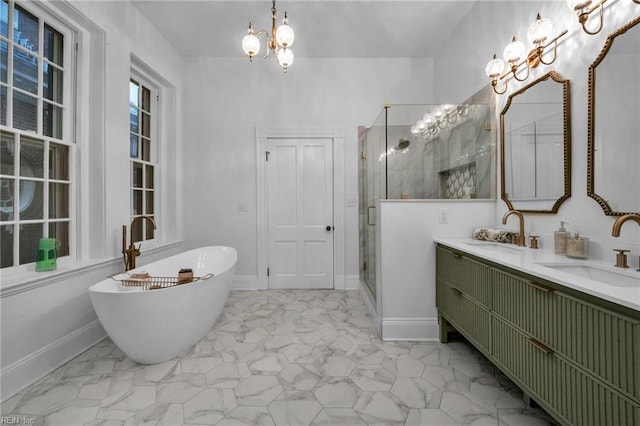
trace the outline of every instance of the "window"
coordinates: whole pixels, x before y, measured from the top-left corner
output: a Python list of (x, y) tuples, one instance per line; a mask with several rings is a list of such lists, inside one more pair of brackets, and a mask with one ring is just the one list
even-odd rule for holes
[[(157, 88), (146, 82), (140, 77), (134, 74), (130, 81), (129, 118), (130, 129), (129, 152), (131, 167), (131, 219), (144, 215), (155, 219), (156, 187), (155, 183), (158, 166), (157, 161), (156, 112)], [(154, 229), (150, 221), (137, 221), (141, 225), (134, 226), (133, 235), (136, 242), (154, 239)]]
[(73, 153), (70, 121), (71, 89), (71, 32), (59, 22), (34, 10), (28, 10), (11, 0), (0, 0), (0, 242), (1, 248), (0, 267), (5, 268), (28, 264), (36, 261), (40, 238), (54, 238), (58, 240), (58, 256), (69, 256), (73, 250), (71, 241), (72, 225), (71, 211), (72, 199), (72, 175), (69, 161)]

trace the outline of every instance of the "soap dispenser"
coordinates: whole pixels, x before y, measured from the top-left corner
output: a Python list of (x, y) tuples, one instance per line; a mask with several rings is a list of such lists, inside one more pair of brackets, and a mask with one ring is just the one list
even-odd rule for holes
[(569, 222), (561, 221), (560, 228), (554, 232), (554, 250), (556, 254), (565, 254), (567, 245), (567, 238), (571, 235), (567, 231), (564, 226)]
[(567, 239), (566, 248), (566, 254), (568, 257), (585, 259), (588, 257), (589, 239), (581, 236), (577, 233), (573, 237), (569, 236)]

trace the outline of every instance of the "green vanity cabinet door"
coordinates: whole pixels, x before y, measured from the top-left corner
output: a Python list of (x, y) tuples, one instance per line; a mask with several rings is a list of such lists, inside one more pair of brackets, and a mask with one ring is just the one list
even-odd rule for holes
[(489, 311), (475, 302), (456, 287), (442, 279), (438, 278), (436, 284), (436, 306), (438, 307), (439, 315), (444, 318), (473, 344), (486, 353), (490, 353), (490, 333), (491, 315)]
[(465, 294), (487, 308), (491, 310), (491, 294), (490, 271), (489, 266), (479, 261), (444, 248), (438, 246), (436, 260), (436, 276), (446, 281)]
[(539, 403), (562, 424), (585, 426), (614, 425), (619, 426), (640, 424), (640, 404), (621, 394), (556, 353), (535, 339), (521, 332), (504, 321), (494, 318), (492, 335), (493, 361), (515, 381), (527, 393)]
[(534, 277), (518, 276), (505, 271), (493, 268), (493, 310), (494, 314), (514, 325), (570, 360), (635, 400), (640, 402), (640, 322), (585, 301), (571, 296)]

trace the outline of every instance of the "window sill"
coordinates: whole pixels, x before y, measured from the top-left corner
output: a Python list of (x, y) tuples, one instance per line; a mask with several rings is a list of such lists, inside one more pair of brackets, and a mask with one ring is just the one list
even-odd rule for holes
[[(0, 293), (0, 298), (2, 298), (33, 289), (66, 280), (77, 276), (86, 274), (99, 269), (122, 268), (123, 257), (119, 256), (115, 258), (102, 260), (89, 260), (73, 262), (60, 262), (56, 270), (51, 271), (37, 272), (34, 270), (26, 270), (10, 272), (1, 272)], [(154, 253), (175, 248), (183, 245), (183, 240), (170, 243), (147, 249), (147, 253)]]

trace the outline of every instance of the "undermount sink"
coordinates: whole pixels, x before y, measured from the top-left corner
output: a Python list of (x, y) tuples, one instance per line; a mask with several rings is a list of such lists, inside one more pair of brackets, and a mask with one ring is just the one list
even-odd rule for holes
[(628, 287), (635, 286), (640, 289), (640, 272), (633, 270), (616, 270), (612, 267), (601, 265), (577, 263), (537, 263), (538, 265), (550, 268), (560, 272), (563, 272), (591, 280), (601, 282), (608, 285), (620, 287)]
[(463, 243), (469, 246), (482, 249), (484, 251), (511, 254), (520, 254), (525, 247), (519, 247), (513, 244), (493, 242), (491, 241), (474, 240)]

